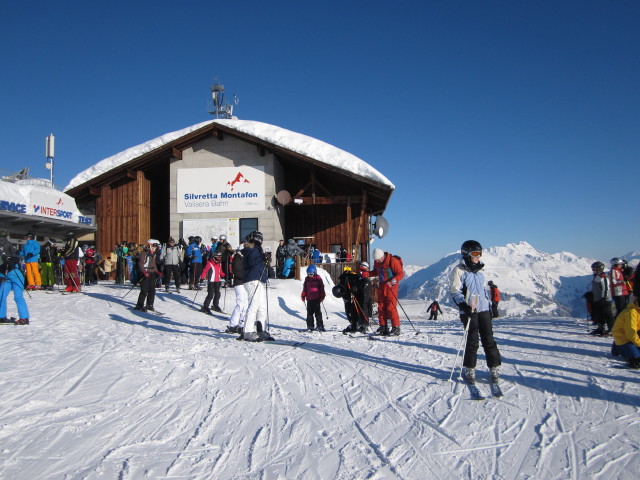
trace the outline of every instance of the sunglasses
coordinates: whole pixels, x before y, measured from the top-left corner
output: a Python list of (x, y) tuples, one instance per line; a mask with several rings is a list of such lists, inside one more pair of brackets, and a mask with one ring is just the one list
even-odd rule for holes
[(470, 252), (470, 256), (475, 257), (480, 257), (482, 256), (482, 252), (480, 251), (472, 251), (474, 252)]

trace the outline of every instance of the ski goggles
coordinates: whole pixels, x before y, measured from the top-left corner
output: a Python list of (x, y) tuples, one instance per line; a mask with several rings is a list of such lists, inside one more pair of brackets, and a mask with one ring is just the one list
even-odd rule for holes
[(475, 257), (481, 257), (482, 255), (482, 251), (473, 251), (469, 253), (470, 256)]

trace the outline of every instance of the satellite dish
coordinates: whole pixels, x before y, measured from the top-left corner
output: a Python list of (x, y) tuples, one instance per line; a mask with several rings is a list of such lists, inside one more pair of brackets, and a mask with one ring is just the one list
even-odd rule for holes
[(285, 190), (280, 190), (276, 195), (276, 201), (281, 205), (286, 205), (290, 203), (291, 203), (292, 198), (290, 193), (289, 192)]
[(373, 232), (378, 238), (382, 238), (388, 233), (389, 227), (389, 223), (385, 218), (381, 216), (377, 216), (375, 223), (373, 227)]

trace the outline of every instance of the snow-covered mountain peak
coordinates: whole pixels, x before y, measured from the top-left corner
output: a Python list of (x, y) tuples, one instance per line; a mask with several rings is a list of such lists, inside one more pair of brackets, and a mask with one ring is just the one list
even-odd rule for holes
[[(502, 295), (501, 310), (510, 315), (532, 315), (549, 314), (583, 316), (585, 311), (582, 296), (589, 287), (591, 276), (590, 266), (596, 260), (589, 258), (579, 257), (569, 252), (550, 254), (538, 250), (526, 241), (484, 248), (482, 261), (485, 265), (483, 271), (486, 281), (492, 280), (499, 288)], [(452, 305), (448, 289), (450, 272), (461, 259), (459, 252), (449, 255), (429, 267), (421, 269), (401, 283), (400, 296), (417, 299), (423, 297), (427, 301), (437, 300), (444, 305)]]

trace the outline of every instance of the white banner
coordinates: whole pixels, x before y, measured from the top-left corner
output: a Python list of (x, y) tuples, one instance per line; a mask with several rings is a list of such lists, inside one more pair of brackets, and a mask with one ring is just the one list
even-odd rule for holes
[(177, 169), (177, 213), (208, 212), (251, 211), (265, 210), (265, 180), (264, 167), (258, 166), (253, 167), (243, 166), (239, 167), (201, 168)]

